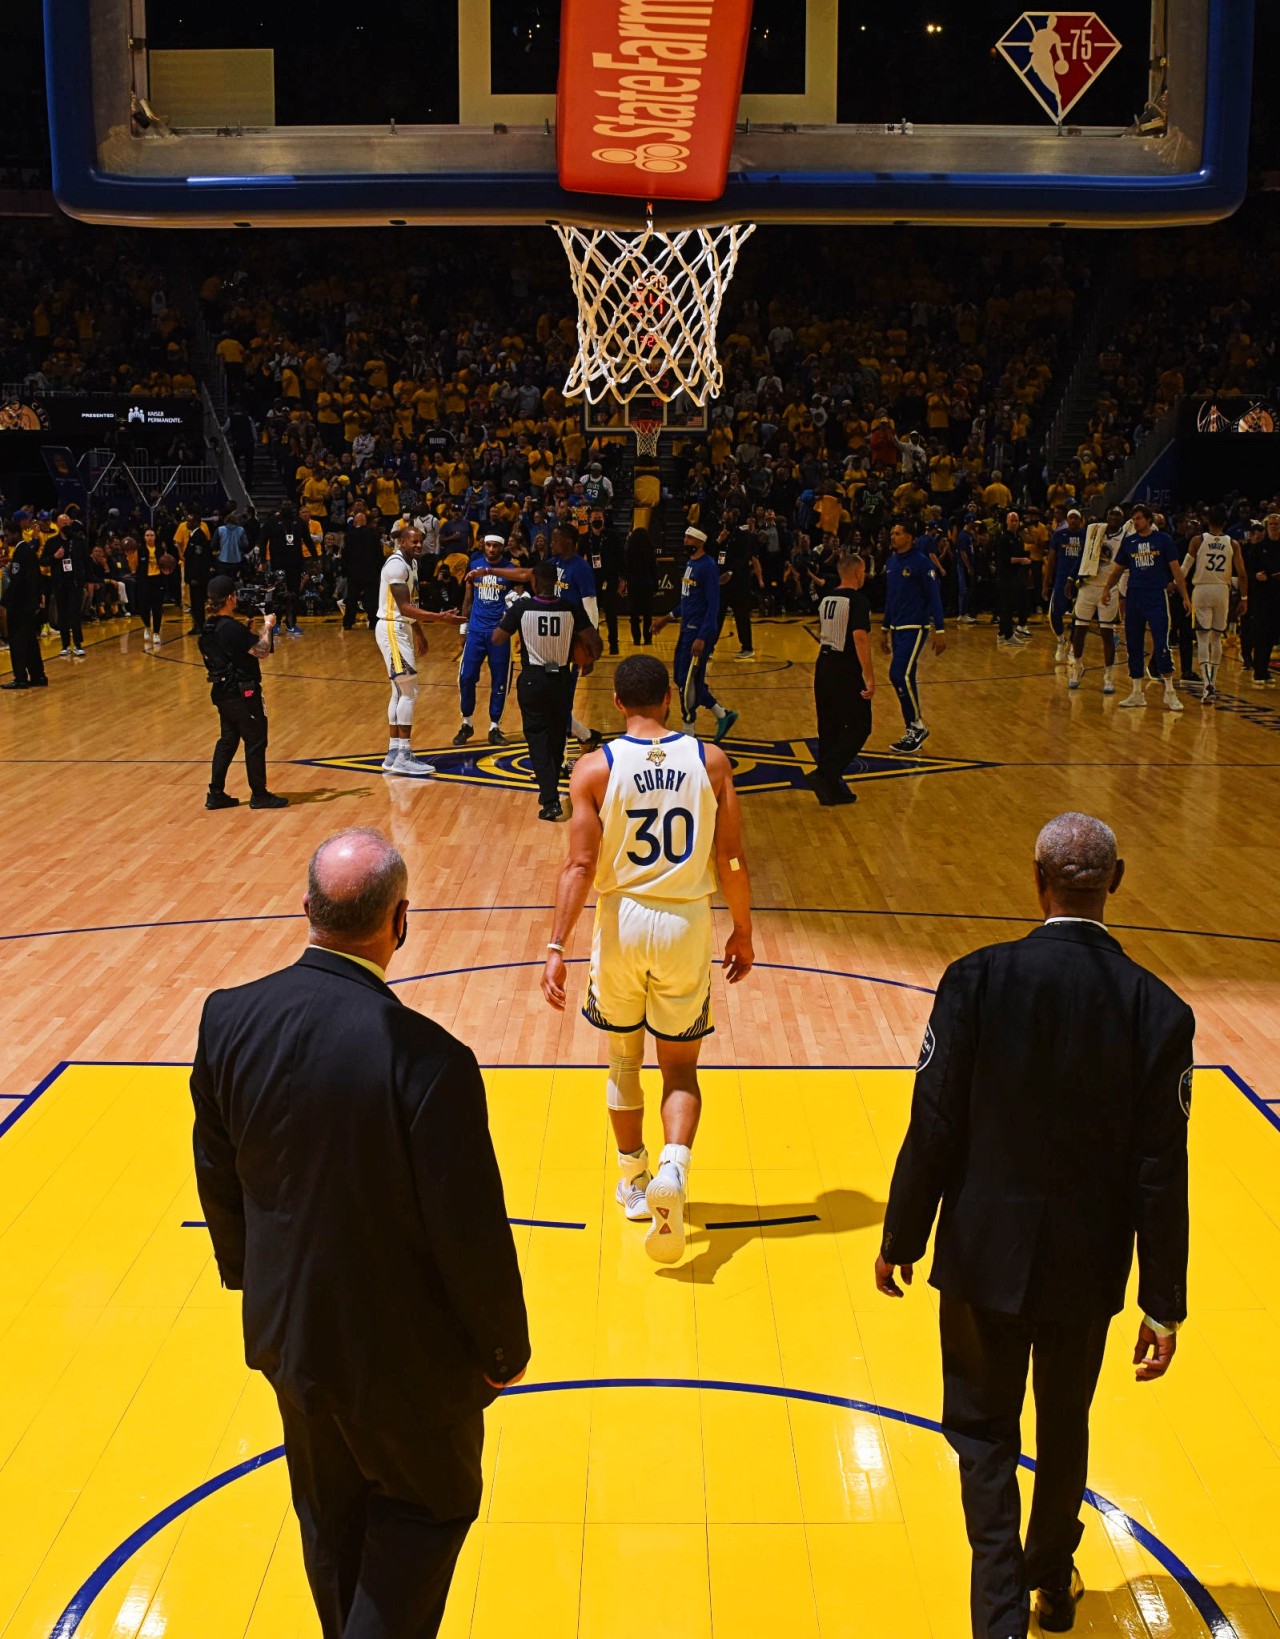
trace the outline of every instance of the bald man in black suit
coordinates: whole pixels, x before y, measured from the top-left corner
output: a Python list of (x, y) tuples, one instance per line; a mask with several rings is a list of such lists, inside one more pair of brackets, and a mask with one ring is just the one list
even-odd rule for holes
[(522, 1286), (488, 1125), (483, 1081), (472, 1052), (436, 1024), (398, 1001), (384, 974), (408, 927), (407, 873), (401, 855), (375, 831), (351, 831), (330, 839), (311, 860), (306, 901), (311, 943), (294, 966), (207, 999), (191, 1081), (197, 1182), (223, 1285), (242, 1291), (246, 1358), (275, 1388), (307, 1572), (325, 1639), (427, 1639), (438, 1631), (456, 1559), (480, 1502), (484, 1407), (523, 1375), (530, 1351)]
[[(1177, 1327), (1185, 1317), (1188, 1242), (1187, 1143), (1194, 1027), (1193, 1013), (1166, 985), (1128, 958), (1104, 924), (1105, 903), (1124, 875), (1112, 831), (1090, 815), (1064, 814), (1048, 824), (1037, 839), (1034, 876), (1045, 923), (1021, 941), (984, 948), (950, 965), (939, 987), (917, 1071), (909, 1129), (896, 1163), (875, 1277), (881, 1293), (898, 1298), (924, 1252), (940, 1205), (931, 1282), (939, 1289), (944, 1385), (943, 1429), (959, 1458), (963, 1506), (972, 1550), (971, 1614), (974, 1639), (1026, 1639), (1032, 1588), (1037, 1589), (1039, 1626), (1050, 1633), (1070, 1630), (1083, 1586), (1074, 1565), (1088, 1458), (1088, 1417), (1111, 1317), (1123, 1307), (1136, 1238), (1142, 1318), (1133, 1359), (1139, 1383), (1159, 1378), (1173, 1361)], [(1020, 1414), (1030, 1364), (1037, 1415), (1036, 1479), (1025, 1549), (1019, 1535)]]

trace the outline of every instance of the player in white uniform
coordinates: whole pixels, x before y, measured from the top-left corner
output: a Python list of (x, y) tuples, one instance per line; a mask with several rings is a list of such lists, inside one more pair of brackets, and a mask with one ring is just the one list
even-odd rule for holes
[(1209, 528), (1193, 539), (1182, 565), (1184, 575), (1193, 579), (1192, 608), (1200, 670), (1203, 683), (1201, 705), (1212, 705), (1217, 697), (1216, 682), (1228, 620), (1233, 572), (1238, 584), (1241, 613), (1247, 609), (1247, 575), (1240, 544), (1226, 533), (1227, 514), (1225, 508), (1216, 505), (1209, 512)]
[[(621, 661), (614, 676), (615, 705), (626, 719), (626, 733), (576, 762), (570, 784), (572, 807), (568, 857), (561, 872), (542, 988), (548, 1003), (561, 1012), (566, 1006), (564, 950), (594, 882), (597, 903), (584, 1016), (609, 1036), (607, 1099), (621, 1174), (616, 1197), (629, 1219), (653, 1218), (645, 1248), (658, 1263), (676, 1263), (684, 1251), (688, 1168), (701, 1110), (697, 1063), (702, 1039), (712, 1031), (710, 997), (713, 939), (710, 900), (718, 883), (734, 924), (722, 958), (727, 983), (742, 980), (753, 964), (749, 879), (741, 844), (739, 810), (729, 760), (717, 747), (666, 729), (672, 699), (669, 672), (657, 657), (638, 654)], [(654, 1038), (663, 1085), (661, 1114), (665, 1144), (652, 1177), (643, 1138), (643, 1095), (640, 1079), (646, 1027)]]
[(388, 709), (389, 745), (382, 767), (384, 773), (424, 778), (435, 773), (434, 766), (413, 756), (411, 749), (411, 732), (418, 685), (417, 664), (428, 648), (422, 626), (424, 622), (461, 623), (457, 613), (438, 613), (418, 607), (417, 559), (422, 545), (421, 533), (411, 526), (401, 531), (398, 544), (385, 561), (380, 576), (376, 640), (386, 664), (392, 690)]
[(1104, 660), (1103, 694), (1115, 693), (1113, 673), (1116, 649), (1116, 632), (1124, 586), (1106, 593), (1106, 580), (1121, 540), (1127, 531), (1122, 510), (1112, 507), (1104, 524), (1090, 524), (1086, 532), (1086, 541), (1075, 583), (1068, 583), (1068, 590), (1074, 585), (1073, 623), (1071, 635), (1072, 655), (1068, 673), (1068, 688), (1078, 690), (1084, 674), (1083, 652), (1088, 627), (1096, 618), (1102, 639)]

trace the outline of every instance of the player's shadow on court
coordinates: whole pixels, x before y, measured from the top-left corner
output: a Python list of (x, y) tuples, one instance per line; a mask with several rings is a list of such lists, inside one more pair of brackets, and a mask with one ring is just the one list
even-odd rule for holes
[[(1109, 1589), (1087, 1588), (1079, 1605), (1074, 1630), (1077, 1639), (1094, 1634), (1113, 1636), (1118, 1632), (1160, 1631), (1173, 1639), (1203, 1639), (1211, 1633), (1215, 1639), (1262, 1639), (1280, 1629), (1280, 1592), (1250, 1584), (1210, 1584), (1185, 1587), (1168, 1574), (1155, 1574)], [(1177, 1551), (1186, 1558), (1194, 1575), (1196, 1555), (1194, 1542), (1179, 1544)], [(1192, 1595), (1207, 1595), (1217, 1609), (1197, 1611)], [(1031, 1633), (1039, 1632), (1033, 1618)], [(1227, 1620), (1220, 1622), (1219, 1611)]]
[(880, 1226), (883, 1221), (886, 1203), (849, 1188), (821, 1192), (814, 1200), (788, 1204), (760, 1205), (693, 1200), (689, 1204), (689, 1245), (695, 1255), (676, 1267), (659, 1269), (660, 1276), (700, 1284), (712, 1284), (717, 1274), (739, 1250), (758, 1237), (766, 1241), (790, 1240)]
[(373, 788), (332, 787), (312, 790), (281, 793), (287, 796), (291, 806), (332, 802), (347, 797), (362, 797), (370, 795)]

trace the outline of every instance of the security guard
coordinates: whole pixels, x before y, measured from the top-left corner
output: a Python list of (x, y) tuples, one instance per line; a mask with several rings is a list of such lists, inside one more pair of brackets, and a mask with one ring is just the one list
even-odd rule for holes
[(575, 640), (580, 632), (587, 632), (592, 663), (600, 654), (601, 643), (580, 602), (556, 593), (557, 566), (547, 559), (535, 564), (531, 573), (532, 594), (522, 596), (505, 611), (491, 637), (493, 644), (506, 645), (517, 631), (520, 635), (523, 663), (516, 690), (526, 739), (539, 791), (539, 819), (554, 821), (562, 817), (558, 784), (571, 717), (575, 676), (571, 662)]
[(823, 806), (856, 802), (844, 781), (844, 771), (859, 754), (870, 735), (875, 684), (870, 641), (870, 604), (860, 589), (865, 579), (865, 561), (858, 551), (844, 551), (838, 559), (839, 585), (823, 595), (818, 608), (820, 649), (815, 667), (814, 684), (818, 731), (818, 764), (808, 779)]
[(922, 745), (930, 732), (921, 715), (917, 681), (918, 661), (932, 627), (934, 653), (940, 655), (946, 648), (943, 608), (937, 569), (932, 558), (903, 522), (894, 523), (890, 534), (891, 553), (886, 565), (886, 598), (882, 645), (884, 652), (892, 655), (888, 678), (899, 699), (905, 725), (905, 735), (891, 746), (894, 751), (913, 753)]
[[(1039, 1589), (1039, 1626), (1052, 1633), (1070, 1630), (1083, 1586), (1074, 1565), (1088, 1457), (1088, 1419), (1111, 1317), (1123, 1308), (1136, 1236), (1142, 1321), (1133, 1358), (1139, 1383), (1161, 1377), (1171, 1363), (1186, 1305), (1189, 1224), (1187, 1139), (1195, 1022), (1191, 1010), (1163, 983), (1128, 957), (1104, 924), (1105, 906), (1125, 872), (1111, 828), (1086, 814), (1066, 813), (1049, 822), (1037, 838), (1033, 876), (1045, 924), (1018, 941), (985, 947), (951, 964), (940, 983), (918, 1064), (909, 1128), (895, 1166), (875, 1278), (881, 1294), (902, 1297), (895, 1271), (909, 1284), (941, 1204), (931, 1282), (940, 1291), (944, 1432), (959, 1458), (962, 1500), (972, 1552), (971, 1611), (974, 1639), (1026, 1639), (1032, 1589)], [(1036, 1475), (1025, 1548), (1019, 1534), (1020, 1415), (1031, 1361), (1036, 1412)]]
[(273, 651), (276, 615), (265, 615), (262, 637), (256, 637), (252, 629), (234, 618), (236, 609), (236, 584), (229, 576), (218, 575), (208, 583), (208, 614), (198, 643), (211, 682), (211, 699), (219, 714), (221, 733), (214, 750), (206, 809), (223, 809), (239, 805), (239, 799), (228, 795), (223, 787), (236, 752), (242, 741), (251, 796), (249, 806), (255, 809), (277, 809), (288, 805), (288, 798), (270, 792), (266, 783), (266, 757), (268, 726), (262, 695), (260, 660)]

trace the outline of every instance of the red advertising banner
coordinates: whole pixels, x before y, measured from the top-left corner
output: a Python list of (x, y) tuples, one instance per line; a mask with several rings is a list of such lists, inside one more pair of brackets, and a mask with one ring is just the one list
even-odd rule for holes
[(743, 77), (752, 9), (751, 0), (564, 0), (561, 13), (561, 40), (557, 106), (557, 157), (560, 183), (566, 190), (652, 199), (715, 200), (724, 192)]

